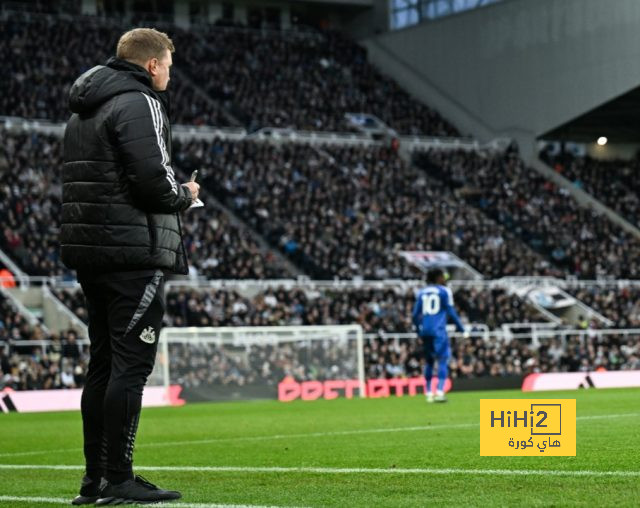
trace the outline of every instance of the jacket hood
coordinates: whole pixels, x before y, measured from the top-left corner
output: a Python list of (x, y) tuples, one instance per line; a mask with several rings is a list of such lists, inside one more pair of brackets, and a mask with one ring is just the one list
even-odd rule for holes
[(93, 110), (114, 96), (133, 91), (140, 91), (158, 98), (158, 96), (152, 89), (150, 76), (145, 69), (132, 63), (113, 57), (107, 61), (106, 65), (98, 65), (87, 71), (78, 78), (71, 87), (69, 94), (69, 108), (74, 113), (86, 113)]

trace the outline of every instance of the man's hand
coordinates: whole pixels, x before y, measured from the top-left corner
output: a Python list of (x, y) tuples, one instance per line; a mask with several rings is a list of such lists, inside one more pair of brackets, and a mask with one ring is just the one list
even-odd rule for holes
[(192, 199), (192, 201), (194, 201), (198, 198), (200, 186), (198, 183), (194, 182), (189, 182), (182, 184), (182, 185), (188, 188), (191, 193)]

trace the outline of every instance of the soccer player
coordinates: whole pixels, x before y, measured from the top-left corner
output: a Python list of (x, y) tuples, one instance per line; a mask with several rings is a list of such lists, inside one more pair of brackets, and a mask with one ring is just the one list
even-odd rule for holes
[[(428, 285), (417, 293), (412, 315), (414, 325), (419, 337), (423, 339), (426, 365), (424, 373), (426, 381), (426, 396), (427, 402), (447, 402), (444, 393), (444, 386), (448, 373), (448, 361), (450, 357), (450, 349), (449, 338), (446, 331), (447, 317), (451, 318), (455, 323), (457, 330), (465, 334), (465, 338), (469, 336), (453, 306), (453, 298), (451, 290), (446, 287), (446, 279), (445, 272), (440, 269), (433, 269), (427, 275)], [(431, 382), (433, 374), (433, 366), (436, 359), (438, 360), (438, 382), (435, 400), (431, 388)]]

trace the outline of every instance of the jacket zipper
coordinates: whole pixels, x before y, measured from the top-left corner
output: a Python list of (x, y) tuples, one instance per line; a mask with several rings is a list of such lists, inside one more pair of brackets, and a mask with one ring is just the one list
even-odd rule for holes
[(146, 214), (147, 218), (147, 223), (150, 240), (150, 253), (155, 254), (157, 247), (157, 233), (155, 225), (155, 220), (151, 214)]

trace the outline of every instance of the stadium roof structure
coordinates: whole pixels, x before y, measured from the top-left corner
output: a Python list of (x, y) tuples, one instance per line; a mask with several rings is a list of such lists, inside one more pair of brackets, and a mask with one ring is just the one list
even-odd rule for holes
[(582, 142), (593, 142), (600, 136), (605, 136), (611, 141), (636, 143), (640, 138), (640, 85), (627, 92), (590, 110), (583, 114), (543, 134), (538, 138), (548, 140), (560, 140)]

